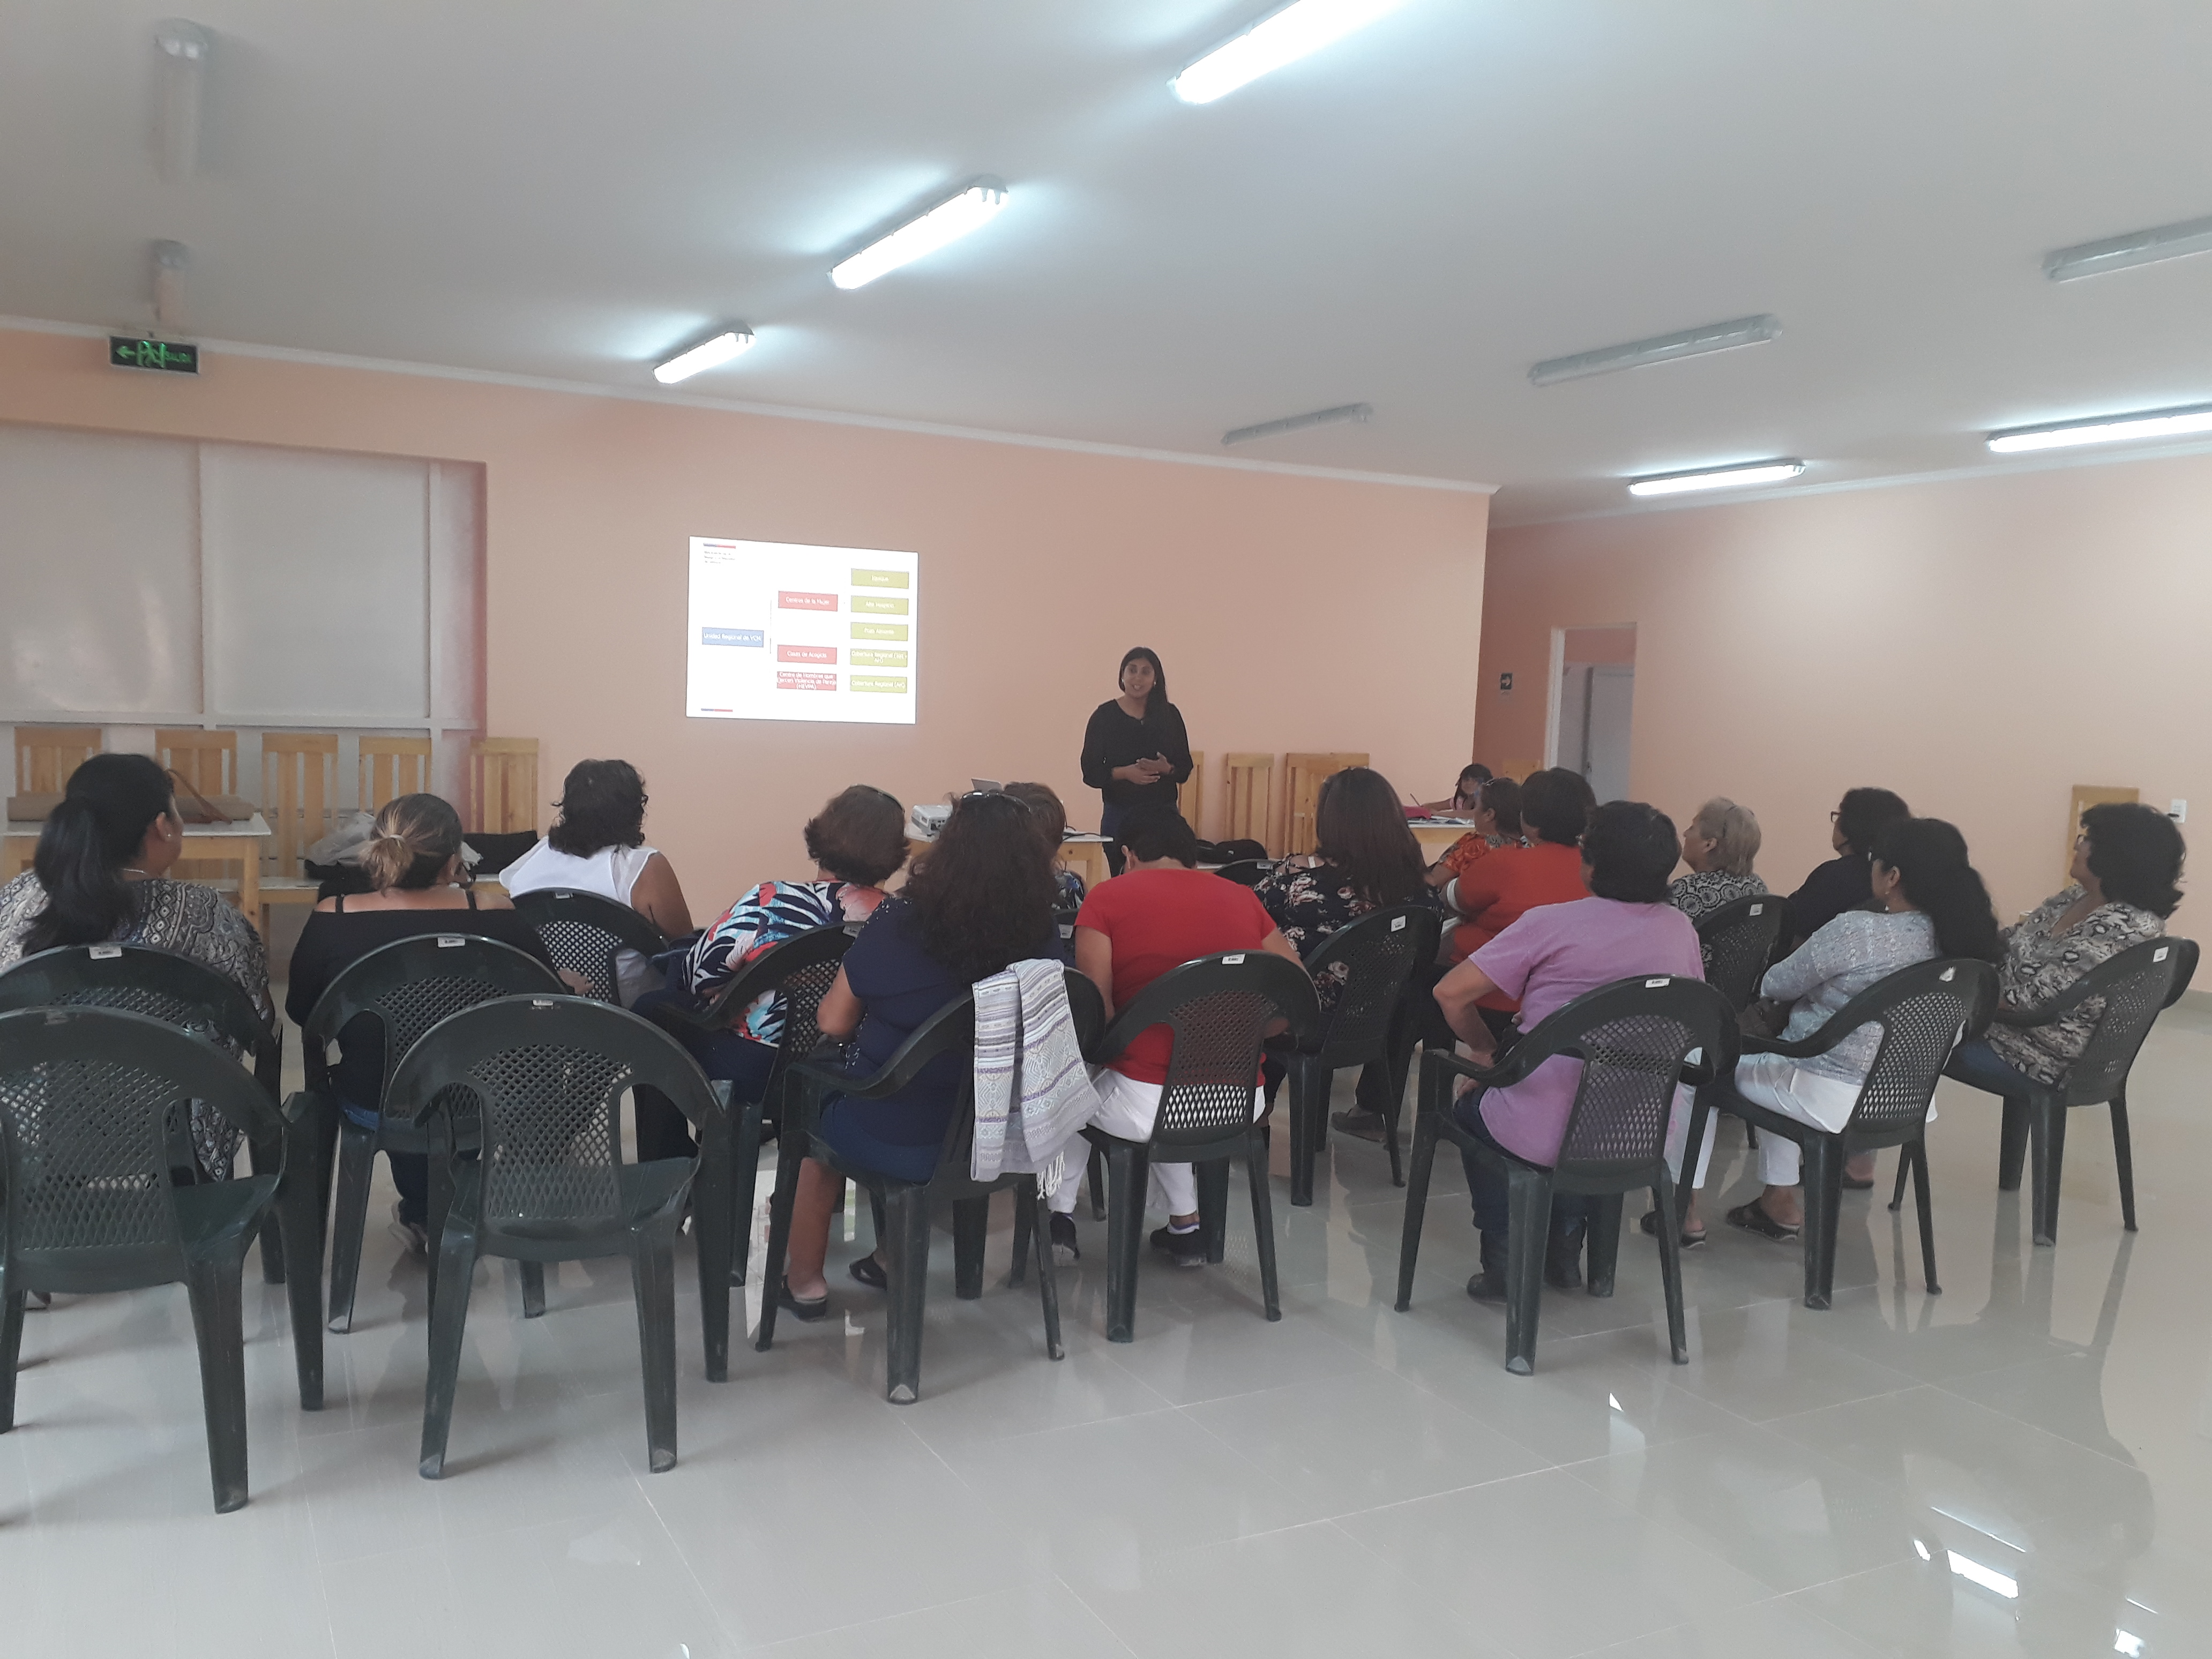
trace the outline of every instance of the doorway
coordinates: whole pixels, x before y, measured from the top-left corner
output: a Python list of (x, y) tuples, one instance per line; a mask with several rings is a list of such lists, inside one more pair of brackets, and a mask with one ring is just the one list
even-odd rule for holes
[(1547, 764), (1573, 769), (1587, 779), (1598, 802), (1627, 798), (1630, 785), (1635, 648), (1634, 626), (1554, 629), (1553, 635), (1553, 670), (1547, 742)]

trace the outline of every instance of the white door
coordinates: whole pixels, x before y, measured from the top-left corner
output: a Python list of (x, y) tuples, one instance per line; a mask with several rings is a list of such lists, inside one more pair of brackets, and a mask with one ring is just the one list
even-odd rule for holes
[(1634, 668), (1627, 665), (1601, 665), (1590, 667), (1585, 701), (1586, 720), (1582, 770), (1599, 802), (1626, 799), (1629, 790)]

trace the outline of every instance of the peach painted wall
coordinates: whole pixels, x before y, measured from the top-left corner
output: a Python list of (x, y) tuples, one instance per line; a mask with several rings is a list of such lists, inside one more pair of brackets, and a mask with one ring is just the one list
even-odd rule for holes
[[(2132, 785), (2161, 810), (2177, 796), (2212, 814), (2212, 752), (2203, 738), (2212, 671), (2212, 457), (2196, 456), (1918, 483), (1497, 531), (1491, 541), (1476, 746), (1480, 756), (1541, 753), (1549, 635), (1553, 627), (1630, 622), (1637, 627), (1632, 791), (1681, 819), (1710, 794), (1728, 793), (1759, 813), (1765, 837), (1760, 872), (1786, 890), (1828, 851), (1827, 812), (1845, 787), (1879, 784), (1961, 827), (2006, 919), (2058, 887), (2074, 783)], [(1501, 670), (1516, 676), (1510, 697), (1496, 690)]]
[[(1226, 750), (1363, 750), (1409, 791), (1440, 793), (1469, 752), (1474, 687), (1463, 643), (1480, 629), (1487, 498), (1480, 494), (1206, 467), (209, 351), (198, 380), (108, 369), (100, 341), (20, 331), (0, 333), (0, 420), (479, 462), (486, 467), (489, 720), (494, 732), (542, 738), (546, 793), (577, 758), (619, 754), (641, 766), (653, 797), (647, 831), (674, 860), (697, 915), (763, 876), (806, 874), (798, 831), (805, 817), (839, 787), (871, 781), (909, 801), (941, 799), (972, 775), (1042, 779), (1060, 791), (1077, 824), (1096, 826), (1098, 797), (1081, 789), (1077, 760), (1085, 720), (1113, 688), (1119, 653), (1139, 642), (1159, 651), (1196, 746), (1217, 758)], [(921, 556), (928, 627), (918, 725), (908, 727), (695, 720), (683, 715), (687, 538), (694, 534), (914, 550)], [(1218, 821), (1218, 773), (1209, 771), (1206, 816)]]

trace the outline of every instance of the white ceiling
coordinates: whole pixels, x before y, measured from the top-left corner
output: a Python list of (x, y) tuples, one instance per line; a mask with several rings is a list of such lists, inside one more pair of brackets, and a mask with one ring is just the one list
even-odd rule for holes
[[(1987, 428), (2212, 398), (2212, 256), (2056, 286), (2039, 274), (2050, 248), (2212, 212), (2212, 5), (2173, 0), (1867, 0), (1819, 5), (1759, 0), (1420, 0), (1328, 51), (1204, 108), (1182, 106), (1165, 84), (1183, 62), (1265, 9), (1267, 0), (626, 0), (618, 7), (430, 0), (177, 0), (215, 33), (199, 175), (164, 185), (152, 149), (155, 10), (102, 0), (19, 0), (0, 10), (0, 313), (133, 328), (150, 320), (147, 243), (173, 237), (191, 248), (186, 325), (206, 337), (645, 388), (651, 362), (724, 318), (759, 331), (753, 352), (686, 386), (714, 397), (1218, 455), (1224, 428), (1359, 400), (1375, 419), (1240, 446), (1249, 458), (1499, 483), (1501, 523), (1625, 507), (1621, 476), (1776, 454), (1804, 455), (1807, 484), (1976, 465)], [(856, 293), (833, 290), (826, 270), (868, 228), (974, 173), (1006, 179), (1012, 206), (969, 240)], [(1524, 378), (1532, 361), (1763, 311), (1784, 320), (1777, 343), (1538, 390)]]

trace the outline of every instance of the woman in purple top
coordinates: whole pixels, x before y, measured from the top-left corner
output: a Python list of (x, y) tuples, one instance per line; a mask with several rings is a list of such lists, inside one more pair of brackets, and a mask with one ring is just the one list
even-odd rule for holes
[[(1486, 1064), (1493, 1055), (1492, 1038), (1476, 1006), (1482, 998), (1498, 991), (1520, 1000), (1519, 1024), (1527, 1031), (1581, 994), (1623, 978), (1654, 973), (1702, 979), (1701, 953), (1694, 925), (1668, 901), (1668, 882), (1679, 854), (1675, 827), (1665, 815), (1647, 804), (1616, 800), (1593, 811), (1581, 841), (1583, 881), (1594, 896), (1533, 908), (1440, 981), (1434, 994), (1448, 1021), (1475, 1059)], [(1464, 1095), (1453, 1108), (1455, 1121), (1476, 1137), (1531, 1163), (1547, 1165), (1556, 1161), (1578, 1085), (1582, 1062), (1561, 1055), (1545, 1061), (1522, 1084)], [(1468, 1293), (1480, 1301), (1503, 1302), (1506, 1297), (1508, 1191), (1505, 1176), (1467, 1152), (1464, 1159), (1480, 1243), (1481, 1271), (1468, 1282)], [(1589, 1200), (1579, 1195), (1553, 1195), (1546, 1279), (1556, 1287), (1569, 1288), (1582, 1282), (1577, 1256)]]

